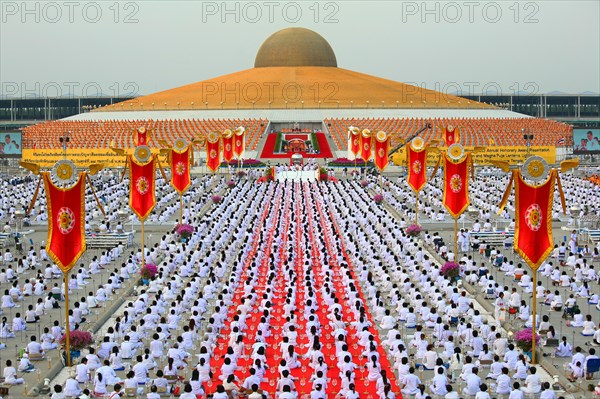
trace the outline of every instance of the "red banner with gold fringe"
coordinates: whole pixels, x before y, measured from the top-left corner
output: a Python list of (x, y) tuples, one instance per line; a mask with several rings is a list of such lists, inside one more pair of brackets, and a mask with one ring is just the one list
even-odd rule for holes
[[(220, 140), (216, 140), (215, 142), (210, 142), (208, 139), (206, 142), (206, 149), (207, 153), (206, 164), (208, 168), (215, 173), (220, 166)], [(236, 139), (237, 141), (237, 136)]]
[(133, 141), (135, 146), (148, 146), (151, 137), (149, 132), (145, 127), (141, 127), (133, 131)]
[(353, 134), (355, 133), (351, 132), (350, 131), (349, 137), (351, 141), (350, 145), (350, 149), (355, 158), (356, 158), (361, 151), (361, 148), (360, 133)]
[(447, 147), (451, 146), (451, 145), (459, 142), (459, 135), (458, 130), (454, 127), (450, 125), (445, 128), (445, 137), (444, 135), (445, 142)]
[(413, 149), (410, 144), (406, 146), (407, 150), (407, 157), (408, 177), (407, 181), (409, 185), (415, 192), (419, 192), (427, 182), (426, 174), (427, 152), (425, 147), (418, 151)]
[(235, 135), (232, 135), (232, 136), (228, 138), (224, 137), (222, 138), (223, 146), (223, 158), (228, 164), (234, 157), (234, 143)]
[(241, 157), (245, 149), (245, 133), (239, 135), (236, 133), (234, 133), (233, 138), (234, 153), (237, 157)]
[(149, 161), (144, 164), (138, 162), (135, 157), (130, 155), (129, 157), (130, 185), (130, 206), (132, 210), (138, 217), (140, 221), (144, 221), (154, 208), (156, 204), (155, 189), (155, 172), (156, 162), (154, 155), (150, 156)]
[(389, 144), (390, 138), (388, 137), (382, 141), (375, 139), (375, 143), (374, 160), (375, 165), (381, 172), (386, 168), (388, 164), (388, 160)]
[(469, 171), (471, 155), (468, 154), (457, 162), (449, 158), (448, 155), (444, 154), (444, 185), (443, 204), (453, 218), (457, 218), (466, 210), (470, 203), (468, 189), (468, 185)]
[(73, 268), (80, 257), (86, 251), (85, 228), (85, 173), (80, 173), (77, 182), (72, 187), (63, 189), (55, 186), (51, 180), (49, 172), (42, 172), (46, 192), (48, 216), (48, 238), (46, 248), (48, 255), (65, 274)]
[(552, 170), (546, 182), (538, 186), (533, 186), (524, 181), (519, 170), (515, 172), (515, 206), (516, 220), (514, 242), (515, 249), (533, 270), (537, 270), (553, 249), (552, 222), (552, 210), (554, 195), (554, 188), (557, 175), (557, 170)]
[(361, 158), (365, 161), (369, 161), (371, 157), (372, 153), (372, 145), (373, 137), (369, 136), (370, 137), (364, 137), (361, 133), (360, 140), (361, 151), (360, 154)]
[(171, 183), (174, 188), (179, 194), (183, 194), (187, 190), (191, 183), (190, 172), (190, 165), (192, 146), (188, 145), (184, 151), (178, 153), (174, 148), (170, 154), (171, 179)]

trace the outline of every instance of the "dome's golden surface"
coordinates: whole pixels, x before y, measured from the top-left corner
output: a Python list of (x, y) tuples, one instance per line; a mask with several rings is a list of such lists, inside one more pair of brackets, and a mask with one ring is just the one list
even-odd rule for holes
[(274, 67), (287, 66), (291, 67), (302, 66), (337, 67), (337, 62), (335, 54), (332, 48), (329, 44), (322, 36), (311, 30), (303, 28), (289, 28), (278, 31), (265, 40), (258, 51), (255, 61), (255, 68), (264, 67)]

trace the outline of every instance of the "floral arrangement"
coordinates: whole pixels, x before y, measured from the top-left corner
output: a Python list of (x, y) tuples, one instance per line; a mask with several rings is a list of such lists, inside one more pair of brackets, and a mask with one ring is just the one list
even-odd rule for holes
[(365, 161), (361, 159), (351, 160), (347, 158), (338, 158), (328, 162), (328, 166), (345, 167), (354, 167), (355, 165), (358, 167), (363, 167), (373, 163), (371, 162), (365, 162)]
[(227, 183), (227, 187), (231, 189), (233, 189), (234, 188), (236, 184), (234, 180), (229, 180)]
[(140, 273), (141, 278), (148, 280), (152, 279), (157, 273), (157, 267), (155, 264), (147, 263), (141, 268)]
[(411, 224), (406, 230), (406, 234), (411, 237), (415, 237), (419, 236), (422, 231), (422, 227), (416, 224)]
[(366, 188), (369, 184), (370, 183), (366, 180), (362, 180), (360, 183), (361, 187)]
[(241, 178), (241, 177), (245, 177), (247, 173), (243, 170), (238, 170), (237, 172), (237, 176)]
[(350, 174), (353, 178), (353, 176), (357, 176), (361, 173), (357, 170), (352, 170), (350, 173)]
[(228, 165), (232, 167), (241, 167), (246, 168), (261, 167), (265, 166), (265, 163), (259, 160), (255, 159), (248, 159), (240, 160), (234, 159), (229, 162), (229, 165), (228, 163), (224, 162), (221, 163), (221, 167), (227, 167)]
[(193, 233), (194, 231), (194, 227), (188, 224), (177, 224), (175, 227), (175, 232), (182, 238), (188, 239)]
[(457, 263), (453, 262), (446, 262), (441, 269), (441, 273), (444, 277), (449, 278), (455, 278), (459, 276), (459, 266)]
[(223, 199), (224, 198), (218, 195), (213, 195), (211, 196), (211, 200), (214, 204), (218, 204), (222, 202)]
[(376, 194), (374, 197), (374, 202), (378, 204), (379, 204), (383, 203), (384, 199), (383, 195), (381, 194)]
[(319, 172), (320, 176), (319, 176), (321, 181), (327, 181), (329, 176), (327, 171), (324, 167), (320, 167), (319, 170)]
[[(93, 341), (93, 338), (91, 333), (87, 331), (74, 330), (70, 332), (70, 346), (72, 350), (76, 350), (80, 351), (85, 348), (91, 345)], [(59, 341), (60, 344), (64, 347), (66, 344), (66, 335), (63, 334)]]
[[(514, 339), (518, 348), (525, 352), (530, 352), (532, 349), (532, 340), (533, 332), (531, 328), (527, 328), (516, 332), (514, 336)], [(539, 343), (540, 338), (539, 334), (536, 334), (536, 344)]]

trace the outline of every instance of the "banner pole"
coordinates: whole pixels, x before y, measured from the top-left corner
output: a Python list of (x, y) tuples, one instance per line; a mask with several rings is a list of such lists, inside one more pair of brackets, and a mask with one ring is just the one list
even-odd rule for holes
[(142, 250), (141, 263), (141, 267), (144, 267), (145, 265), (145, 237), (144, 224), (144, 220), (142, 220), (141, 223), (141, 236), (142, 234), (141, 241)]
[(418, 211), (419, 197), (419, 193), (417, 190), (416, 195), (415, 212), (415, 224), (418, 225)]
[(64, 277), (65, 293), (65, 358), (67, 367), (71, 367), (70, 340), (70, 332), (69, 313), (68, 278), (68, 272), (63, 272)]
[(180, 212), (179, 223), (182, 224), (183, 222), (182, 217), (183, 219), (183, 206), (184, 208), (183, 201), (183, 196), (180, 192), (179, 198), (180, 196)]
[(453, 236), (454, 244), (454, 255), (455, 257), (454, 262), (459, 263), (457, 262), (458, 258), (458, 245), (457, 241), (458, 227), (458, 219), (456, 216), (454, 219), (454, 238)]
[(533, 286), (534, 288), (532, 292), (532, 324), (532, 358), (531, 360), (532, 364), (537, 364), (536, 360), (536, 338), (537, 322), (536, 324), (537, 310), (536, 292), (537, 282), (537, 271), (532, 268), (533, 276)]

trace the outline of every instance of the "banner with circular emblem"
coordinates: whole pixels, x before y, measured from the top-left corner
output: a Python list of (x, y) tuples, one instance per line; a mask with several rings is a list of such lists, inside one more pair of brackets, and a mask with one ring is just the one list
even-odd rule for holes
[(85, 230), (85, 179), (86, 173), (78, 173), (73, 163), (68, 160), (61, 160), (55, 165), (51, 172), (41, 172), (46, 190), (48, 218), (48, 236), (46, 250), (49, 256), (64, 273), (68, 273), (75, 265), (86, 249)]
[(234, 130), (234, 154), (239, 158), (241, 157), (245, 149), (245, 128), (241, 126)]
[(413, 139), (407, 147), (407, 162), (408, 174), (407, 181), (410, 187), (417, 193), (423, 188), (427, 181), (426, 175), (427, 153), (424, 140), (418, 136)]
[(206, 150), (207, 154), (206, 163), (207, 168), (213, 172), (216, 172), (220, 166), (220, 153), (221, 135), (217, 132), (212, 132), (208, 133), (206, 140)]
[(466, 210), (470, 203), (468, 187), (469, 171), (471, 164), (471, 155), (467, 153), (466, 156), (464, 150), (460, 144), (455, 144), (449, 148), (448, 153), (443, 155), (444, 161), (444, 181), (443, 204), (452, 217), (457, 218)]
[(374, 155), (374, 162), (376, 167), (382, 172), (388, 165), (388, 160), (389, 146), (390, 136), (386, 132), (382, 131), (378, 131), (375, 136)]
[(361, 149), (360, 140), (360, 132), (358, 128), (353, 126), (352, 125), (349, 129), (348, 133), (349, 147), (351, 152), (355, 158), (356, 158), (358, 154), (359, 154)]
[(182, 138), (178, 138), (174, 143), (169, 156), (169, 163), (171, 170), (171, 184), (179, 194), (183, 194), (189, 187), (191, 183), (190, 170), (191, 161), (193, 152), (191, 144)]
[(223, 158), (228, 164), (233, 159), (235, 154), (234, 151), (234, 133), (230, 129), (226, 129), (222, 134), (222, 146)]
[(360, 154), (361, 157), (365, 162), (370, 160), (372, 153), (372, 144), (373, 138), (369, 129), (364, 129), (361, 134), (360, 139), (360, 145), (361, 149)]
[(129, 200), (131, 209), (138, 217), (143, 222), (156, 206), (155, 188), (155, 176), (156, 160), (149, 147), (145, 146), (140, 146), (135, 149), (133, 155), (129, 155), (130, 196)]
[(453, 126), (452, 125), (448, 125), (445, 129), (444, 142), (445, 140), (446, 146), (450, 147), (452, 145), (459, 142), (459, 133), (457, 129)]

